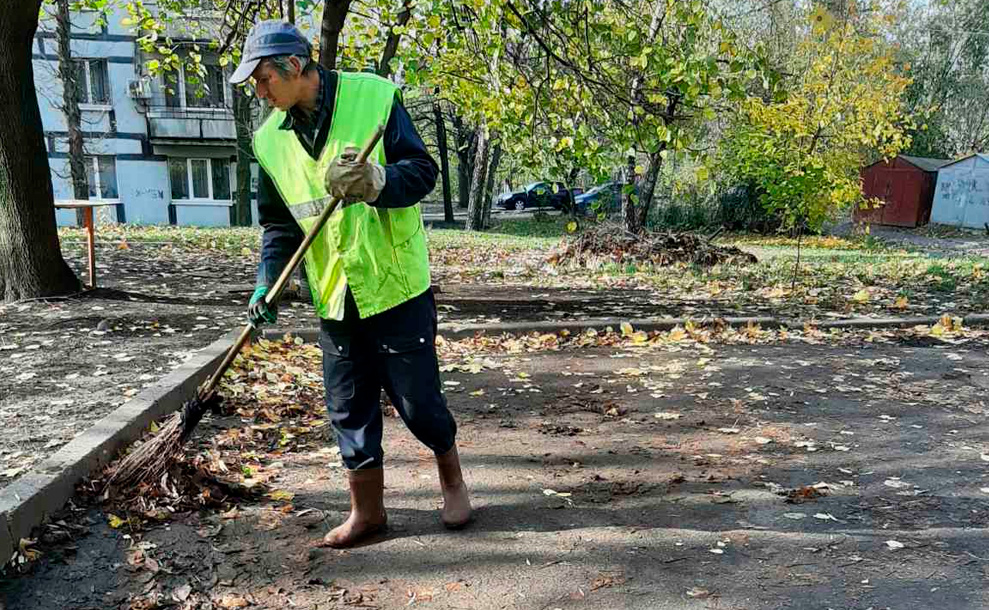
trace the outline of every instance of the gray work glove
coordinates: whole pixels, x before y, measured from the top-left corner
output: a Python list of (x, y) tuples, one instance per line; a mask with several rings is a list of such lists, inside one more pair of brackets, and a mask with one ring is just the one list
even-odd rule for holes
[(347, 147), (344, 152), (332, 160), (325, 175), (325, 186), (330, 195), (341, 198), (344, 202), (349, 203), (360, 201), (370, 203), (377, 200), (385, 184), (385, 170), (383, 166), (372, 161), (361, 163), (357, 161), (360, 150), (354, 147)]

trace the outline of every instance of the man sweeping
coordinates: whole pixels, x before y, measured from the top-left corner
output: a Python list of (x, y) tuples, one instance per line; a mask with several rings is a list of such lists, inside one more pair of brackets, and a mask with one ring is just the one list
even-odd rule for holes
[[(442, 393), (435, 348), (436, 310), (431, 290), (426, 240), (417, 202), (433, 189), (438, 170), (402, 104), (398, 86), (372, 74), (329, 71), (312, 62), (310, 44), (295, 26), (281, 21), (263, 21), (253, 27), (244, 44), (242, 60), (229, 81), (236, 84), (252, 78), (259, 98), (266, 99), (275, 109), (253, 136), (253, 149), (259, 164), (258, 210), (263, 236), (257, 286), (250, 301), (249, 318), (254, 325), (275, 322), (278, 308), (265, 305), (265, 296), (310, 226), (333, 195), (345, 202), (330, 218), (305, 256), (306, 274), (321, 327), (320, 337), (327, 408), (349, 479), (351, 511), (347, 520), (324, 536), (327, 546), (349, 547), (383, 531), (386, 523), (383, 495), (381, 389), (385, 391), (408, 427), (436, 456), (443, 499), (441, 518), (446, 527), (458, 528), (470, 521), (471, 509), (455, 443), (456, 425)], [(357, 162), (357, 149), (384, 123), (384, 136), (366, 163)]]

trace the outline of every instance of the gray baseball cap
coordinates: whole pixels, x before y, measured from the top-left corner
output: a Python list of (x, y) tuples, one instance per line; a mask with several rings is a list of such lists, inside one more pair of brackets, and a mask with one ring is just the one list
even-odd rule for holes
[(279, 20), (266, 20), (258, 23), (252, 28), (247, 37), (243, 46), (241, 62), (229, 80), (232, 84), (238, 84), (247, 80), (263, 58), (280, 55), (298, 55), (311, 56), (311, 45), (301, 32), (295, 25)]

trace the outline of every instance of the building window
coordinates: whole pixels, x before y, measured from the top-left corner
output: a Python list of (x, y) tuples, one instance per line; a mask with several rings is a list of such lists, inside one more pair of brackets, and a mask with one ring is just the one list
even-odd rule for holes
[(168, 165), (172, 200), (209, 201), (227, 201), (231, 200), (230, 177), (230, 161), (226, 159), (212, 158), (169, 158)]
[(205, 70), (205, 76), (201, 77), (197, 75), (193, 76), (186, 80), (186, 102), (188, 107), (201, 108), (225, 108), (225, 93), (226, 83), (222, 68), (218, 65), (208, 65), (203, 66)]
[(93, 200), (115, 200), (119, 199), (115, 166), (115, 158), (111, 156), (93, 156), (85, 158), (86, 163), (89, 198)]
[(111, 102), (108, 72), (108, 62), (104, 59), (78, 59), (73, 61), (76, 67), (77, 85), (77, 101), (81, 104), (106, 105)]
[(165, 94), (165, 106), (169, 108), (211, 108), (222, 109), (229, 108), (229, 98), (227, 90), (227, 83), (223, 68), (216, 64), (204, 64), (205, 75), (195, 74), (188, 70), (186, 66), (182, 63), (173, 75), (166, 75), (164, 84)]

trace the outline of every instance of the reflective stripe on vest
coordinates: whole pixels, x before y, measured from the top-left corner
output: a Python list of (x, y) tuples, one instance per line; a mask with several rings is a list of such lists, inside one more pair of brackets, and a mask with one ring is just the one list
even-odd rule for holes
[[(428, 255), (419, 205), (403, 208), (375, 208), (364, 203), (347, 204), (333, 213), (305, 256), (306, 270), (315, 306), (321, 318), (341, 320), (345, 295), (348, 284), (362, 319), (398, 305), (429, 289)], [(348, 146), (363, 147), (379, 125), (387, 123), (398, 89), (392, 82), (370, 74), (339, 73), (329, 135), (319, 159), (313, 159), (304, 149), (293, 131), (278, 129), (286, 117), (283, 111), (274, 111), (255, 134), (253, 145), (259, 163), (269, 175), (299, 226), (306, 232), (331, 199), (325, 187), (324, 178), (329, 163)], [(383, 144), (379, 143), (370, 157), (382, 164), (386, 163)]]

